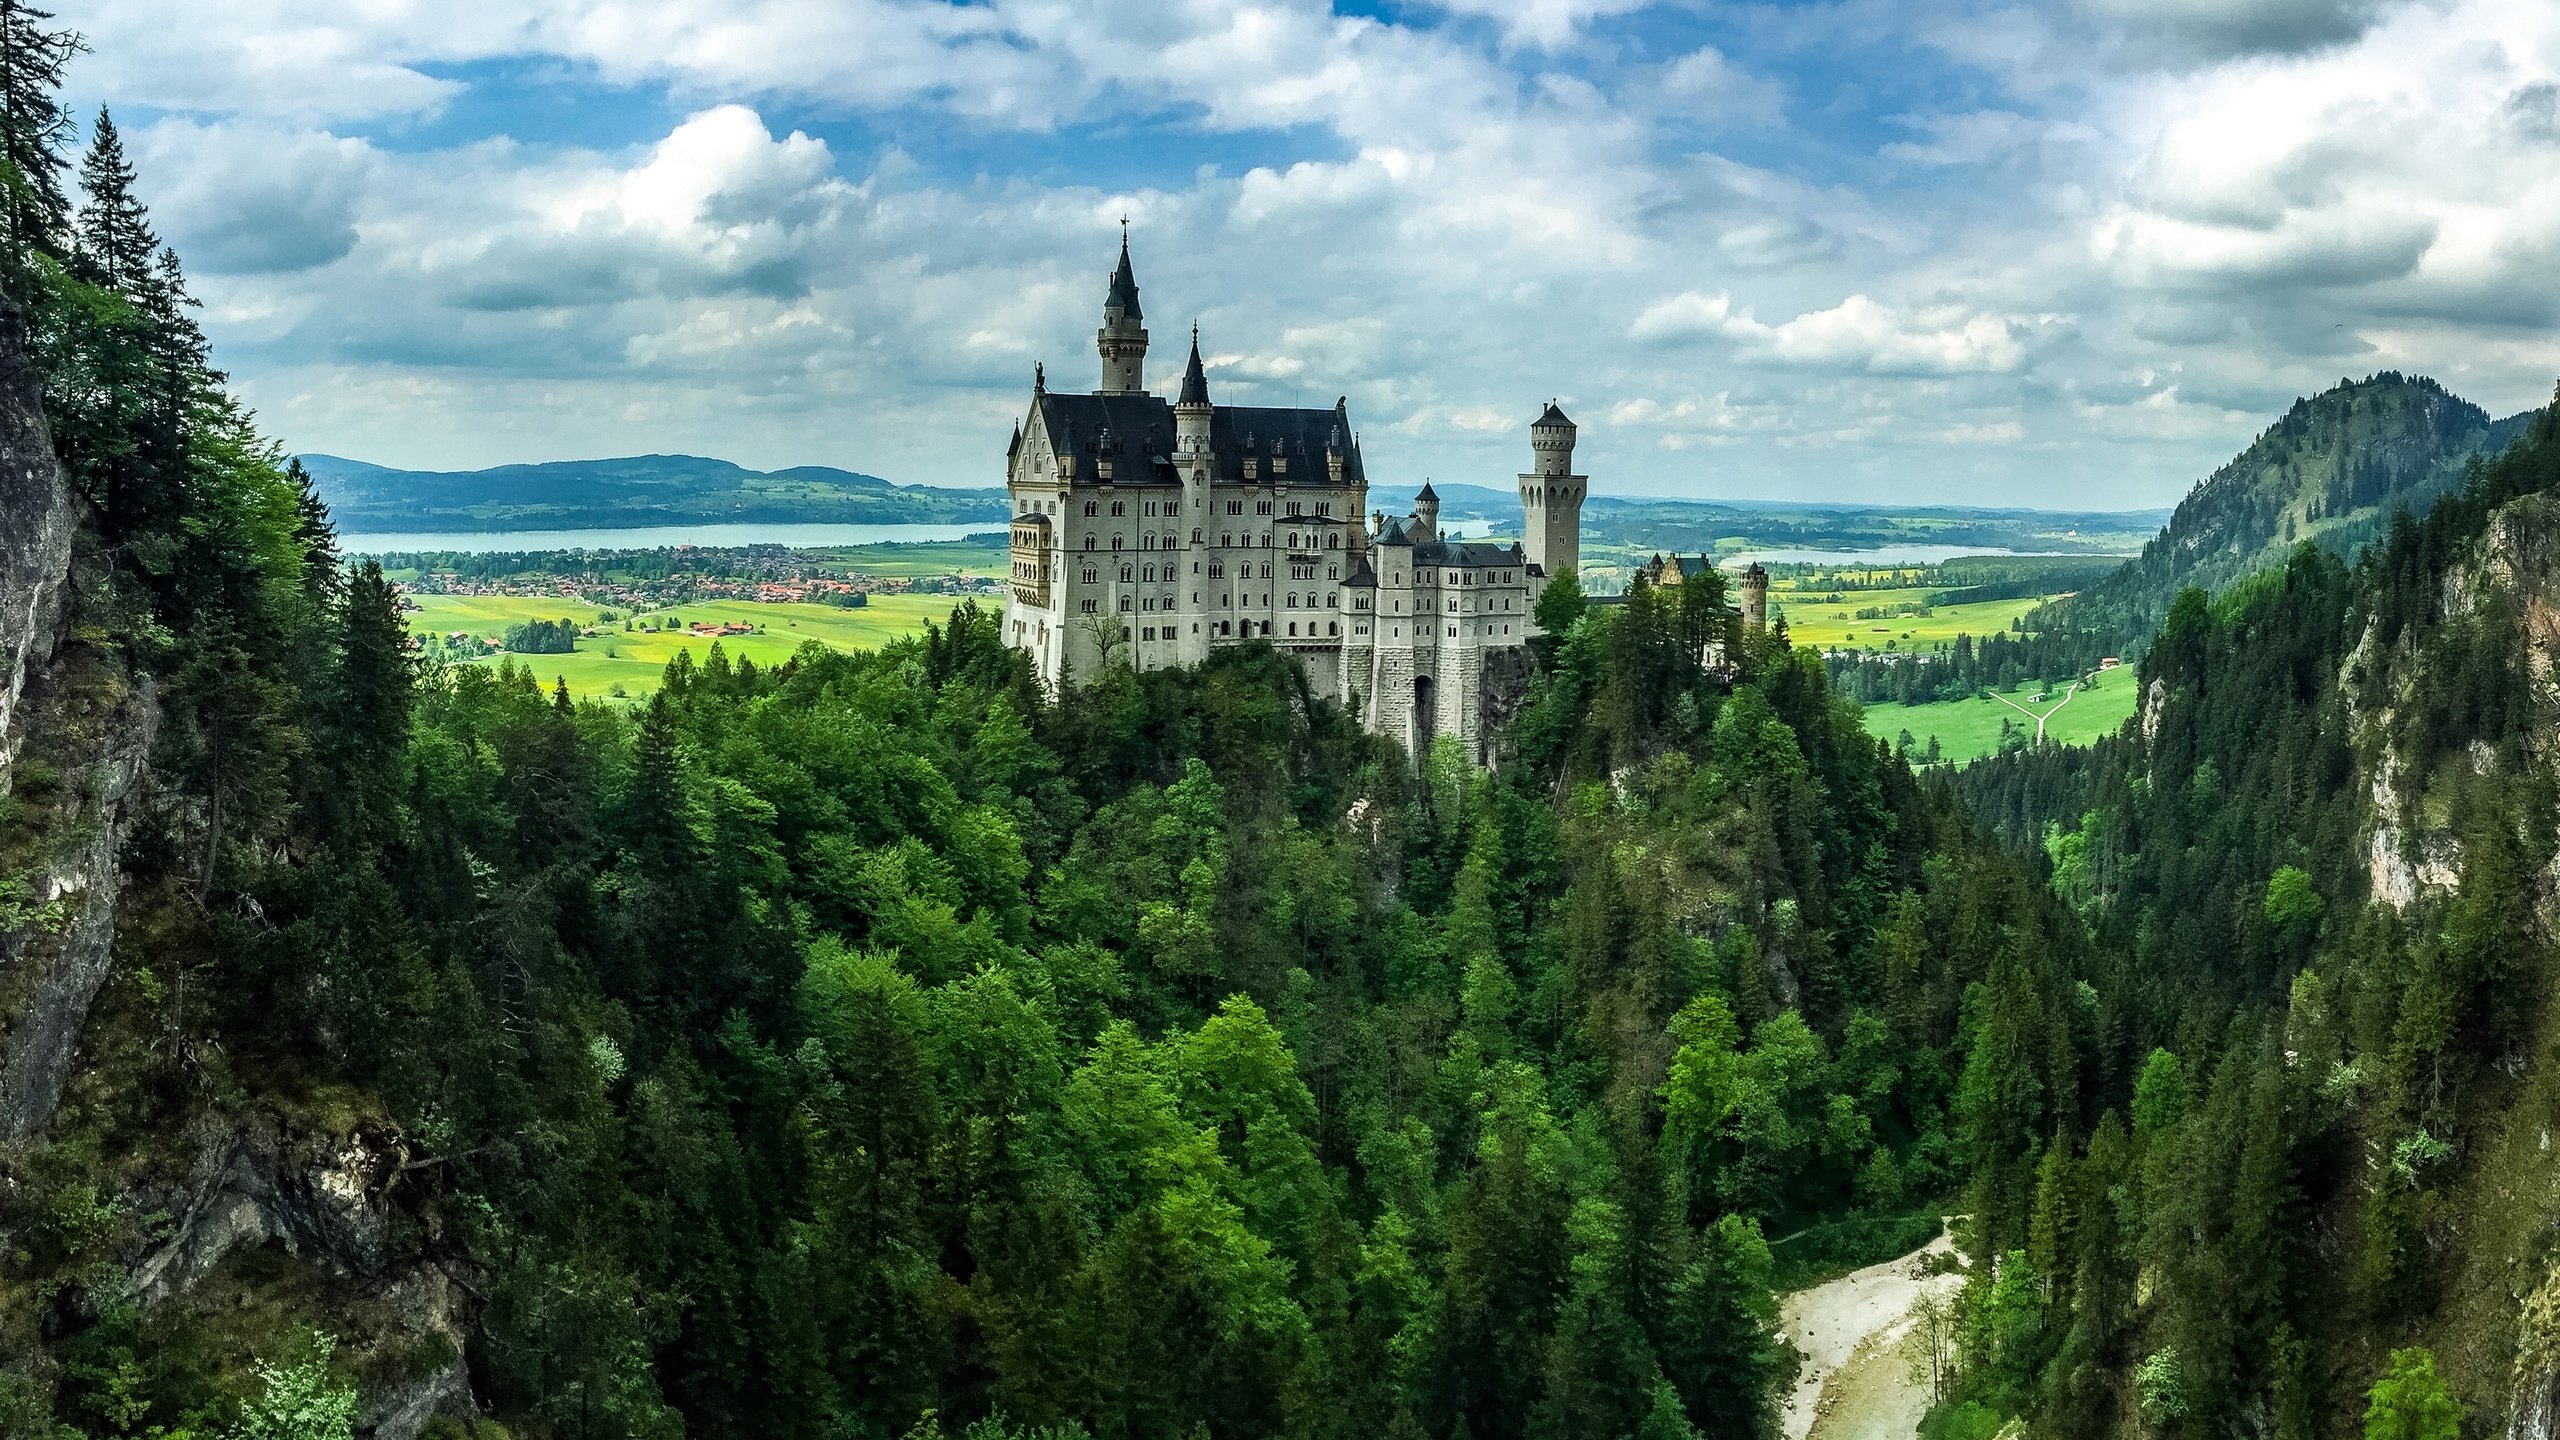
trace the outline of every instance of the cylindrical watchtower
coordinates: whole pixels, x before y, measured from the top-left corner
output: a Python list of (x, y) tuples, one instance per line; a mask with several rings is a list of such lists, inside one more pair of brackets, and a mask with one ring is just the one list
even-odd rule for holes
[(1742, 617), (1745, 629), (1755, 632), (1766, 630), (1769, 577), (1764, 567), (1755, 561), (1745, 569), (1741, 577)]
[(1577, 429), (1552, 400), (1531, 427), (1534, 471), (1518, 476), (1524, 515), (1524, 548), (1529, 562), (1549, 577), (1566, 568), (1579, 568), (1579, 514), (1588, 479), (1572, 472)]

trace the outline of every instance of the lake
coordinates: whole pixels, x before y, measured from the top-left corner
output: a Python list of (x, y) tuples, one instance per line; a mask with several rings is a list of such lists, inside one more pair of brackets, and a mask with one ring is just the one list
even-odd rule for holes
[(1934, 564), (1965, 556), (2068, 556), (2102, 559), (2128, 558), (2134, 552), (2072, 551), (2019, 551), (1996, 547), (1931, 544), (1908, 544), (1859, 549), (1772, 548), (1741, 551), (1718, 559), (1719, 567), (1738, 569), (1751, 563), (1848, 565), (1869, 564)]
[[(342, 551), (358, 555), (428, 552), (489, 553), (576, 550), (639, 550), (684, 546), (708, 548), (767, 544), (803, 548), (891, 543), (952, 542), (973, 534), (1006, 533), (1006, 522), (998, 520), (963, 524), (842, 524), (838, 523), (708, 524), (618, 529), (544, 530), (481, 532), (393, 532), (349, 533), (339, 537)], [(1451, 520), (1444, 526), (1453, 536), (1480, 537), (1491, 532), (1490, 520)]]
[(541, 530), (482, 532), (396, 532), (350, 533), (339, 537), (343, 552), (364, 555), (433, 551), (475, 553), (595, 549), (638, 550), (679, 547), (739, 547), (764, 544), (806, 548), (903, 542), (951, 542), (973, 534), (1006, 532), (1004, 520), (958, 524), (850, 524), (844, 523), (704, 524), (615, 529)]

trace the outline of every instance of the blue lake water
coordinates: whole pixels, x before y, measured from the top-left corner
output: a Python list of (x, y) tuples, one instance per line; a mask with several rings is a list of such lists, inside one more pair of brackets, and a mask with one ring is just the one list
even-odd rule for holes
[[(491, 553), (593, 549), (648, 549), (690, 546), (705, 548), (771, 544), (802, 548), (889, 543), (945, 542), (983, 533), (1004, 534), (1007, 525), (1001, 520), (959, 524), (708, 524), (616, 529), (542, 530), (483, 532), (384, 532), (344, 534), (339, 539), (343, 552), (360, 555), (423, 552)], [(1456, 536), (1479, 537), (1491, 532), (1490, 520), (1452, 521), (1444, 527)]]
[(344, 534), (339, 538), (343, 552), (376, 556), (385, 553), (438, 551), (472, 553), (604, 549), (647, 549), (681, 547), (735, 547), (770, 544), (803, 548), (900, 542), (946, 542), (981, 533), (1004, 533), (1004, 520), (956, 524), (853, 524), (835, 523), (765, 524), (703, 524), (614, 529), (532, 530), (486, 532), (388, 532)]

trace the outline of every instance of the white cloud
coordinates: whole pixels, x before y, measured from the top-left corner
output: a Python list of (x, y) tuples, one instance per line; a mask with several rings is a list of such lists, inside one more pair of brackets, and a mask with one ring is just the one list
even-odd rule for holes
[(1933, 306), (1910, 312), (1898, 311), (1859, 293), (1828, 309), (1802, 314), (1773, 327), (1754, 318), (1748, 310), (1735, 311), (1727, 295), (1686, 292), (1647, 307), (1628, 330), (1631, 338), (1644, 341), (1725, 340), (1750, 358), (1821, 369), (1894, 375), (1941, 375), (2015, 371), (2025, 363), (2036, 334), (2057, 324), (2051, 316), (2028, 319), (1967, 312), (1958, 307)]
[[(2189, 0), (2022, 7), (2009, 0), (1864, 1), (1733, 13), (1712, 46), (1635, 0), (1467, 0), (1345, 17), (1323, 1), (533, 0), (501, 8), (326, 0), (65, 0), (94, 47), (74, 85), (128, 115), (146, 197), (195, 273), (218, 354), (287, 443), (417, 464), (683, 448), (774, 465), (826, 459), (904, 478), (985, 484), (1036, 359), (1060, 386), (1087, 386), (1099, 285), (1123, 212), (1133, 217), (1161, 379), (1197, 315), (1221, 400), (1320, 404), (1347, 392), (1379, 473), (1507, 483), (1538, 400), (1573, 393), (1588, 468), (1603, 488), (2133, 504), (2169, 499), (2298, 393), (2384, 365), (2434, 374), (2498, 410), (2541, 400), (2560, 359), (2560, 9), (2542, 0), (2425, 0), (2426, 8), (2238, 0), (2199, 20)], [(546, 87), (610, 114), (680, 116), (583, 144), (509, 137), (498, 95)], [(1889, 93), (1964, 94), (1962, 109), (1904, 116), (1866, 110)], [(1895, 72), (1942, 54), (1961, 56), (1961, 85)], [(1900, 124), (1894, 144), (1839, 141)]]

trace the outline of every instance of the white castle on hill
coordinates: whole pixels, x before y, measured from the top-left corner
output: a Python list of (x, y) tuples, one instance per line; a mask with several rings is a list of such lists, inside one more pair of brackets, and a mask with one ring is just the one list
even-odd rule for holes
[(1411, 514), (1398, 520), (1368, 510), (1368, 478), (1344, 399), (1329, 410), (1213, 405), (1195, 334), (1177, 397), (1169, 404), (1143, 387), (1147, 337), (1125, 236), (1097, 335), (1102, 387), (1089, 395), (1050, 391), (1037, 369), (1030, 404), (1008, 450), (1012, 595), (1005, 632), (1052, 686), (1092, 675), (1114, 657), (1143, 669), (1202, 663), (1214, 647), (1261, 639), (1298, 657), (1317, 691), (1353, 705), (1371, 730), (1397, 737), (1417, 756), (1436, 734), (1455, 735), (1482, 764), (1497, 725), (1525, 690), (1532, 607), (1548, 575), (1578, 564), (1579, 516), (1588, 481), (1571, 471), (1576, 428), (1552, 402), (1530, 428), (1534, 470), (1518, 477), (1526, 542), (1503, 545), (1450, 539), (1438, 526), (1439, 500), (1426, 482)]

